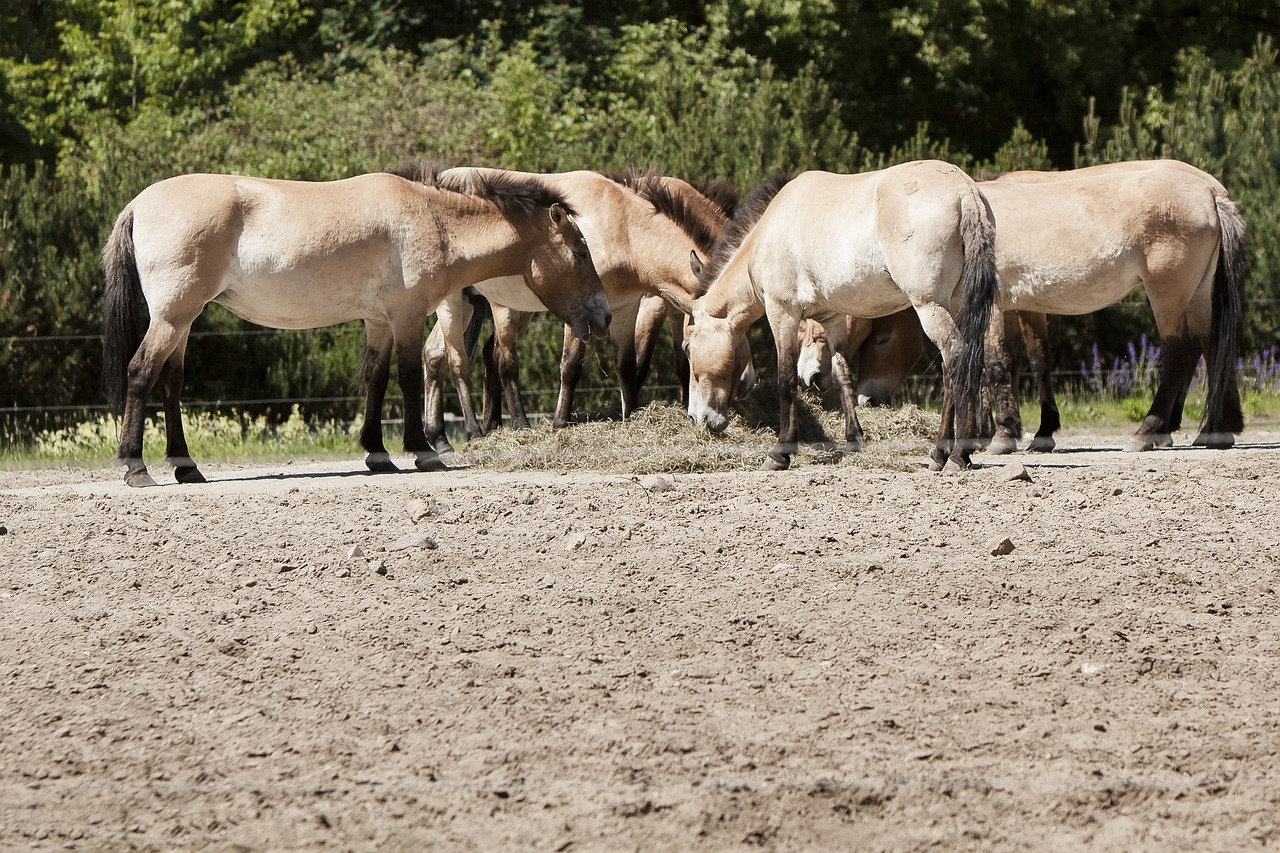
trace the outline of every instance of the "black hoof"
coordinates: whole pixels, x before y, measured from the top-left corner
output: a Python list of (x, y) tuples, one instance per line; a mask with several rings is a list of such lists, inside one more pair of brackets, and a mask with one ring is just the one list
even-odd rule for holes
[(415, 464), (416, 469), (421, 472), (440, 472), (450, 470), (450, 467), (435, 454), (433, 453), (428, 455), (426, 454), (416, 457)]
[(206, 479), (195, 465), (176, 467), (174, 472), (177, 483), (190, 484), (194, 484), (207, 483)]
[(1039, 453), (1045, 453), (1052, 452), (1056, 446), (1055, 440), (1050, 436), (1037, 436), (1032, 439), (1027, 448), (1028, 452)]
[(1227, 433), (1202, 433), (1193, 441), (1193, 446), (1216, 450), (1225, 450), (1234, 447), (1234, 435)]
[(371, 453), (366, 458), (366, 465), (371, 472), (378, 473), (398, 473), (400, 469), (395, 464), (390, 458), (389, 454), (384, 453)]

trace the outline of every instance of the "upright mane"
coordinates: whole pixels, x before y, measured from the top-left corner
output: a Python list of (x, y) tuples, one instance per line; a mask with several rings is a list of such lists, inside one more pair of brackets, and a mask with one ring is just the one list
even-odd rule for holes
[(406, 162), (386, 172), (409, 180), (439, 189), (492, 201), (504, 214), (514, 213), (531, 214), (538, 208), (546, 208), (558, 203), (569, 215), (576, 215), (575, 211), (564, 195), (535, 177), (516, 174), (502, 169), (488, 169), (480, 170), (469, 168), (447, 169), (438, 164), (420, 160)]
[(693, 296), (698, 297), (703, 296), (719, 276), (779, 191), (800, 173), (793, 171), (779, 171), (773, 173), (752, 191), (738, 208), (726, 227), (723, 238), (718, 242), (702, 269)]
[[(690, 238), (704, 256), (709, 255), (719, 240), (728, 219), (722, 201), (706, 196), (691, 184), (687, 184), (692, 192), (700, 197), (696, 200), (674, 188), (674, 180), (652, 170), (641, 172), (631, 172), (624, 175), (602, 172), (605, 177), (634, 192), (653, 206), (658, 213), (668, 218)], [(724, 189), (718, 190), (723, 195)]]

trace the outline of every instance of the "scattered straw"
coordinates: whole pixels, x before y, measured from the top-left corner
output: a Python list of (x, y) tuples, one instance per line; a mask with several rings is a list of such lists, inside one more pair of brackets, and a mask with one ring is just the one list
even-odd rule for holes
[[(642, 408), (626, 421), (590, 421), (554, 431), (547, 420), (530, 430), (516, 431), (503, 429), (469, 443), (455, 453), (452, 462), (480, 469), (498, 471), (590, 471), (625, 474), (726, 472), (756, 470), (776, 439), (776, 417), (749, 403), (732, 416), (728, 430), (717, 436), (693, 425), (684, 409), (671, 403), (656, 402)], [(843, 416), (837, 412), (823, 412), (815, 397), (806, 393), (801, 398), (801, 445), (792, 465), (839, 464), (912, 471), (916, 466), (911, 458), (927, 453), (939, 426), (939, 417), (909, 404), (899, 409), (859, 409), (859, 419), (868, 442), (862, 453), (842, 454), (837, 449), (843, 442)]]

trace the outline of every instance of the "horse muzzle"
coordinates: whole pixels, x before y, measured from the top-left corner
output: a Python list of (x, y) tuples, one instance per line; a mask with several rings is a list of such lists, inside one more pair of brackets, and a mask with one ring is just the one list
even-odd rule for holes
[(601, 297), (586, 300), (575, 314), (570, 324), (573, 334), (585, 341), (589, 341), (595, 338), (602, 339), (606, 337), (612, 320), (612, 316), (605, 299)]

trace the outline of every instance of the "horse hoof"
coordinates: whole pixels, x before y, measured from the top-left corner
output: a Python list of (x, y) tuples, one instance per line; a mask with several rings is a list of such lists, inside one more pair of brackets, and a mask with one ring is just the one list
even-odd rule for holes
[(985, 451), (991, 455), (1008, 455), (1016, 452), (1018, 448), (1017, 441), (1011, 437), (1005, 436), (996, 436), (990, 442)]
[(972, 465), (960, 462), (953, 458), (949, 458), (946, 463), (942, 468), (940, 473), (947, 474), (954, 474), (961, 471), (968, 470)]
[(415, 460), (415, 466), (418, 471), (423, 472), (438, 472), (450, 470), (449, 466), (436, 455), (426, 457), (420, 457)]
[(1050, 436), (1041, 437), (1037, 435), (1029, 444), (1027, 448), (1028, 452), (1041, 453), (1047, 453), (1053, 451), (1056, 445), (1055, 440)]
[(366, 465), (371, 472), (378, 473), (396, 473), (400, 470), (393, 462), (388, 453), (371, 453), (366, 458)]
[(1230, 433), (1202, 433), (1193, 441), (1193, 446), (1216, 450), (1225, 450), (1234, 447), (1234, 436)]
[(153, 479), (146, 470), (126, 473), (125, 480), (126, 485), (136, 488), (148, 487), (152, 487), (157, 485)]
[(790, 459), (786, 457), (780, 459), (771, 455), (767, 455), (761, 465), (760, 470), (771, 471), (780, 471), (788, 469), (790, 464)]
[(842, 453), (846, 454), (859, 453), (864, 449), (864, 442), (858, 440), (856, 441), (849, 441), (845, 442), (841, 449)]
[(1171, 448), (1175, 445), (1171, 434), (1159, 434), (1152, 437), (1155, 448)]
[(1154, 450), (1156, 445), (1150, 438), (1142, 436), (1133, 436), (1128, 441), (1123, 449), (1126, 453), (1142, 452), (1146, 452)]
[(183, 466), (175, 468), (175, 478), (178, 483), (187, 484), (194, 484), (207, 483), (206, 479), (196, 466)]

